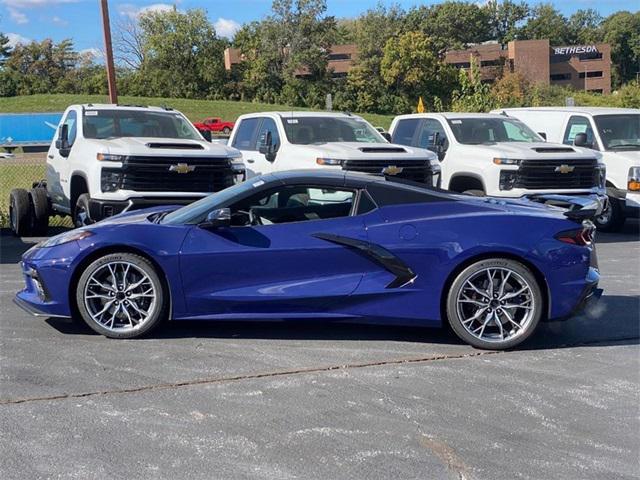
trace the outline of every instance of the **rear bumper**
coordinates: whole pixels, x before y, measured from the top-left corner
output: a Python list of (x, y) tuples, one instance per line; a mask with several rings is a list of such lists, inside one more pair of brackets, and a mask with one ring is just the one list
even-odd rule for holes
[(591, 266), (588, 271), (584, 286), (579, 296), (575, 305), (568, 314), (559, 317), (548, 319), (548, 321), (565, 321), (593, 307), (599, 300), (603, 293), (603, 289), (597, 287), (598, 285), (600, 276), (597, 267)]
[(94, 221), (96, 221), (128, 211), (164, 205), (186, 205), (206, 196), (205, 194), (200, 197), (136, 197), (125, 201), (92, 199), (89, 202), (90, 218)]

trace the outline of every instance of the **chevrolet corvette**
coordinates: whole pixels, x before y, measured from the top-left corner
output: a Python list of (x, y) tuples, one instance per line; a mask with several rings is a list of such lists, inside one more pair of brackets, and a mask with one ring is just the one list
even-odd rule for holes
[(27, 286), (14, 297), (17, 304), (32, 314), (49, 317), (75, 317), (97, 332), (111, 338), (131, 338), (148, 334), (164, 320), (255, 320), (351, 322), (436, 327), (446, 324), (465, 342), (478, 348), (503, 349), (514, 347), (531, 336), (540, 322), (568, 318), (600, 295), (592, 224), (584, 219), (585, 206), (566, 209), (529, 200), (502, 200), (454, 194), (399, 179), (338, 171), (299, 171), (267, 174), (223, 190), (184, 207), (167, 206), (123, 213), (98, 223), (51, 237), (24, 253), (21, 264)]

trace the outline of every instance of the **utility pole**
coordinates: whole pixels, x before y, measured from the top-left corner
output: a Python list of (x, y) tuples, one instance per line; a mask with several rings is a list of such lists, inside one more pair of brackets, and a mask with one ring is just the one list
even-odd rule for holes
[(103, 28), (105, 47), (105, 61), (107, 73), (109, 96), (110, 103), (117, 104), (117, 95), (116, 80), (113, 56), (112, 42), (110, 28), (110, 24), (108, 6), (108, 0), (100, 0), (103, 24)]

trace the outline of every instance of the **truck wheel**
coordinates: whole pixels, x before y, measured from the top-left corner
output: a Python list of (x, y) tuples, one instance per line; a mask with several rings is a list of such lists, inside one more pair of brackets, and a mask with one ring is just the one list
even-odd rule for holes
[(481, 190), (475, 189), (469, 189), (471, 190), (467, 190), (463, 191), (463, 195), (464, 194), (481, 197), (485, 196), (485, 192)]
[(599, 231), (608, 232), (615, 232), (621, 229), (625, 222), (625, 218), (621, 202), (615, 198), (609, 197), (608, 208), (601, 215), (594, 217), (594, 223)]
[(89, 203), (90, 197), (88, 193), (84, 193), (79, 196), (76, 202), (73, 213), (73, 222), (75, 227), (80, 227), (89, 225), (95, 222), (90, 218), (90, 212)]
[(222, 131), (225, 135), (229, 135), (229, 134), (231, 130), (229, 127), (224, 127)]
[(33, 234), (38, 235), (45, 235), (48, 228), (49, 216), (49, 201), (46, 189), (41, 187), (31, 188), (30, 195), (31, 204), (33, 207), (32, 226)]
[(17, 188), (19, 189), (13, 189), (10, 193), (10, 204), (9, 209), (10, 229), (18, 236), (27, 236), (31, 233), (32, 217), (31, 219), (32, 211), (29, 197), (29, 193), (24, 189)]

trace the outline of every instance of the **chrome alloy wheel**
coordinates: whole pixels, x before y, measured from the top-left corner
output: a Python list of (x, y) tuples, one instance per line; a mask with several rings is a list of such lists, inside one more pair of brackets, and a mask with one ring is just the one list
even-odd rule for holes
[(114, 261), (103, 265), (93, 272), (85, 284), (84, 295), (84, 305), (92, 320), (105, 329), (115, 332), (124, 332), (140, 329), (152, 316), (157, 306), (157, 292), (153, 282), (145, 271), (132, 263), (124, 261)]
[(513, 270), (505, 267), (491, 267), (477, 272), (470, 276), (463, 284), (458, 293), (456, 301), (458, 315), (462, 325), (468, 333), (480, 340), (487, 342), (502, 342), (516, 338), (523, 334), (536, 314), (533, 290), (531, 286), (523, 277)]

